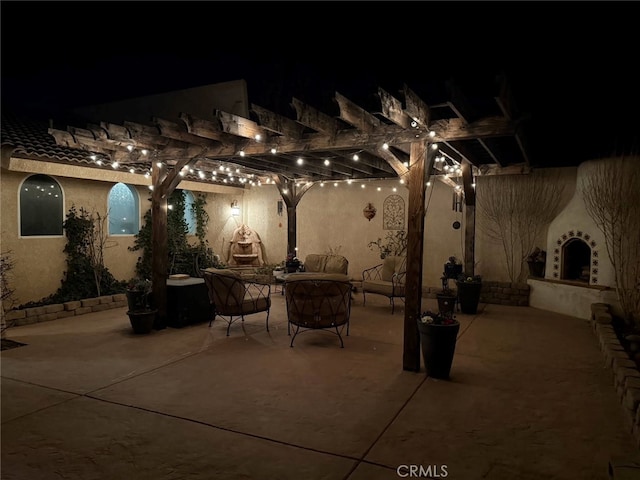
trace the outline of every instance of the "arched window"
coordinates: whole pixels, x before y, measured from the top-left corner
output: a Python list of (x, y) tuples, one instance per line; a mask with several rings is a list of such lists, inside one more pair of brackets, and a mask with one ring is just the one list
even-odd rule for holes
[(57, 181), (47, 175), (37, 174), (29, 177), (24, 181), (20, 189), (19, 198), (20, 236), (61, 236), (63, 232), (63, 197), (61, 188)]
[(109, 194), (108, 201), (109, 223), (109, 235), (131, 235), (139, 233), (139, 197), (135, 188), (131, 186), (121, 183), (117, 183), (112, 188)]
[(191, 191), (184, 190), (184, 196), (185, 200), (184, 205), (184, 218), (186, 223), (188, 227), (188, 234), (193, 235), (196, 233), (197, 220), (193, 206), (195, 200), (194, 196)]

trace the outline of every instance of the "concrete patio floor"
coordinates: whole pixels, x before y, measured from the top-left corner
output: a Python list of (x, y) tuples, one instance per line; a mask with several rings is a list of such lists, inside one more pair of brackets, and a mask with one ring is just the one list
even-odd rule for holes
[[(342, 349), (336, 336), (328, 332), (307, 332), (297, 336), (294, 348), (289, 348), (284, 297), (274, 293), (268, 333), (263, 312), (233, 325), (229, 338), (223, 321), (159, 330), (147, 335), (134, 335), (124, 308), (13, 328), (7, 337), (28, 345), (2, 352), (2, 479), (13, 479), (306, 479), (378, 480), (410, 477), (408, 467), (417, 468), (412, 478), (487, 479), (607, 479), (609, 458), (637, 454), (634, 440), (628, 432), (610, 370), (605, 368), (596, 337), (587, 321), (532, 308), (482, 305), (477, 316), (457, 314), (461, 327), (450, 381), (431, 379), (423, 372), (402, 371), (403, 306), (400, 301), (393, 316), (387, 298), (370, 295), (364, 308), (361, 294), (355, 294), (349, 334)], [(423, 308), (436, 308), (435, 300), (423, 299)]]

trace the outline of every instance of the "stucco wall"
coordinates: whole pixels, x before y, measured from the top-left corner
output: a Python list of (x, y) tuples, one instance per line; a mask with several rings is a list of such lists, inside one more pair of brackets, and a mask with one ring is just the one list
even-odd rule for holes
[(588, 242), (592, 250), (592, 257), (597, 254), (593, 261), (597, 262), (591, 269), (597, 273), (590, 275), (590, 285), (615, 286), (614, 273), (612, 265), (608, 258), (604, 236), (585, 209), (583, 194), (583, 182), (589, 173), (589, 166), (595, 162), (584, 162), (577, 169), (575, 178), (573, 182), (573, 196), (566, 206), (550, 224), (546, 240), (547, 258), (545, 273), (545, 278), (552, 279), (560, 279), (560, 263), (554, 261), (558, 255), (566, 241), (572, 238), (579, 238)]
[(545, 310), (564, 314), (588, 320), (591, 315), (591, 303), (605, 303), (611, 305), (613, 313), (617, 315), (621, 315), (621, 311), (615, 290), (611, 289), (598, 289), (532, 279), (528, 279), (527, 283), (531, 286), (529, 301), (530, 306)]
[[(501, 243), (490, 236), (488, 232), (487, 220), (481, 207), (479, 199), (476, 211), (476, 241), (475, 252), (476, 270), (489, 280), (506, 282), (510, 281), (507, 269), (505, 254)], [(530, 175), (535, 175), (539, 172), (553, 175), (564, 186), (562, 194), (556, 201), (562, 211), (574, 195), (576, 180), (576, 167), (534, 170)], [(553, 250), (548, 251), (548, 227), (543, 227), (538, 236), (535, 245), (547, 251), (547, 259), (552, 256)], [(483, 177), (477, 177), (478, 186), (484, 181)], [(483, 188), (478, 187), (478, 196), (482, 195)], [(509, 176), (503, 176), (503, 180), (508, 181)]]
[[(368, 248), (368, 243), (384, 237), (390, 231), (383, 228), (384, 200), (391, 195), (399, 195), (405, 203), (404, 228), (407, 224), (408, 192), (405, 186), (395, 180), (367, 182), (344, 183), (313, 186), (303, 197), (297, 207), (298, 254), (303, 259), (308, 253), (325, 253), (330, 249), (337, 250), (349, 260), (349, 275), (356, 280), (360, 279), (362, 270), (380, 263), (379, 252)], [(211, 248), (226, 262), (232, 232), (243, 223), (256, 231), (263, 243), (263, 257), (266, 263), (280, 263), (287, 254), (287, 213), (284, 204), (282, 214), (278, 216), (277, 207), (280, 196), (275, 185), (266, 184), (241, 190), (237, 188), (221, 189), (206, 192), (206, 209), (210, 218), (206, 237)], [(65, 269), (64, 238), (18, 238), (18, 186), (30, 174), (3, 170), (1, 200), (2, 251), (12, 251), (16, 264), (13, 281), (18, 303), (37, 300), (56, 292)], [(423, 268), (423, 287), (439, 287), (443, 266), (451, 254), (463, 260), (465, 221), (464, 213), (452, 210), (452, 188), (435, 179), (427, 190)], [(114, 181), (86, 180), (55, 176), (63, 189), (65, 214), (72, 204), (104, 212), (107, 208), (107, 198)], [(490, 242), (480, 228), (476, 228), (476, 273), (488, 280), (508, 282), (501, 245)], [(132, 236), (109, 237), (109, 247), (105, 251), (105, 264), (117, 279), (125, 280), (133, 276), (138, 253), (127, 250), (135, 242)], [(576, 182), (576, 169), (562, 169), (557, 172), (566, 182), (565, 195), (558, 202), (567, 203), (574, 193)], [(150, 204), (146, 185), (139, 185), (141, 219)], [(567, 223), (582, 218), (569, 204), (560, 217), (568, 216), (561, 229), (569, 228)], [(372, 203), (378, 211), (370, 222), (362, 213), (367, 203)], [(554, 221), (548, 236), (545, 229), (539, 244), (548, 246), (547, 238), (554, 238), (556, 225)], [(199, 184), (184, 181), (179, 187), (196, 192)], [(231, 204), (235, 199), (241, 207), (240, 216), (231, 215)], [(455, 220), (461, 222), (461, 228), (456, 230), (452, 225)], [(214, 188), (204, 185), (202, 189)]]
[[(298, 254), (301, 259), (311, 253), (326, 253), (329, 249), (336, 250), (349, 260), (349, 275), (354, 279), (360, 279), (364, 269), (381, 263), (378, 250), (368, 249), (368, 243), (384, 237), (392, 230), (383, 230), (383, 201), (390, 195), (400, 195), (405, 203), (404, 228), (407, 224), (408, 192), (405, 186), (396, 181), (365, 182), (362, 189), (362, 182), (340, 183), (335, 187), (328, 183), (323, 187), (317, 184), (304, 194), (297, 207), (297, 238)], [(452, 255), (460, 257), (464, 240), (464, 227), (456, 231), (451, 227), (455, 220), (462, 221), (462, 213), (452, 211), (452, 188), (437, 181), (427, 191), (428, 207), (425, 223), (425, 253), (423, 261), (423, 286), (439, 286), (444, 262)], [(281, 217), (277, 212), (277, 203), (280, 197), (275, 185), (264, 185), (248, 190), (244, 196), (243, 217), (248, 225), (261, 235), (269, 263), (278, 263), (285, 259), (287, 244), (287, 215), (285, 206)], [(362, 212), (367, 203), (372, 203), (378, 212), (369, 222)]]
[[(1, 210), (2, 252), (10, 251), (15, 264), (12, 274), (12, 285), (15, 289), (15, 299), (19, 304), (39, 300), (54, 293), (60, 285), (66, 266), (66, 257), (63, 251), (66, 244), (66, 237), (19, 237), (19, 219), (18, 215), (19, 189), (21, 184), (30, 174), (2, 170)], [(107, 210), (107, 198), (113, 183), (59, 177), (55, 177), (63, 192), (64, 216), (72, 205), (105, 214)], [(133, 235), (110, 236), (105, 253), (105, 264), (117, 279), (125, 279), (132, 276), (137, 254), (126, 250), (133, 242)], [(144, 187), (137, 187), (140, 194), (140, 203), (142, 212), (148, 203)]]

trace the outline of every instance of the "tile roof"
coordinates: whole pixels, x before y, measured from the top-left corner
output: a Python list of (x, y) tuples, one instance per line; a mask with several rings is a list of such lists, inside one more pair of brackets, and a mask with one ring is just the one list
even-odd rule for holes
[(86, 166), (94, 166), (93, 162), (89, 157), (89, 153), (85, 151), (57, 145), (53, 136), (48, 133), (48, 123), (32, 119), (10, 112), (3, 111), (1, 116), (0, 137), (2, 147), (9, 146), (14, 148), (12, 155), (21, 157), (76, 164)]

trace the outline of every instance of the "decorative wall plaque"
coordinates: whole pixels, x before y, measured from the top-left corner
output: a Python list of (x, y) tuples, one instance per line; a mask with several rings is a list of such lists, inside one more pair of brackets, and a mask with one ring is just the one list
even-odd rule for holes
[(383, 229), (388, 230), (405, 230), (405, 203), (402, 197), (398, 195), (390, 195), (384, 200), (383, 207)]
[(372, 203), (367, 203), (367, 204), (363, 210), (363, 214), (369, 221), (373, 218), (375, 217), (377, 210)]

